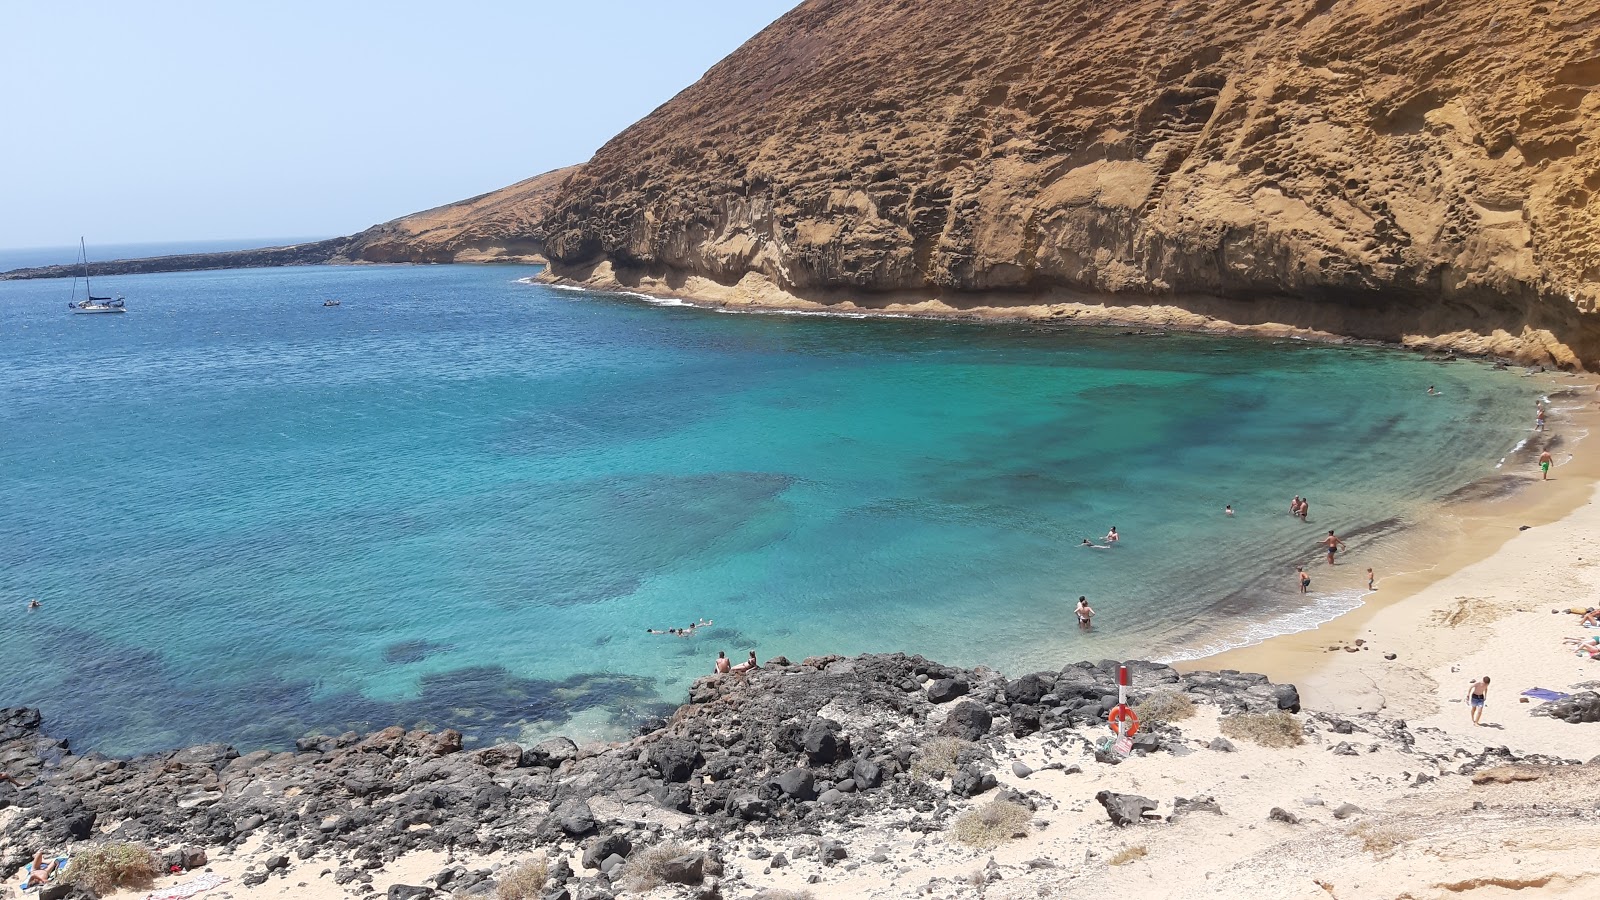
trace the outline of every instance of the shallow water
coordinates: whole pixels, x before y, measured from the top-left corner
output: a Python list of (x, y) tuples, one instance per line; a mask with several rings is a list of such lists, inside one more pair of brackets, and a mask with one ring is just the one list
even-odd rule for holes
[[(1386, 349), (1038, 326), (718, 313), (521, 284), (527, 267), (315, 267), (116, 278), (132, 313), (78, 318), (65, 312), (62, 282), (0, 282), (0, 605), (16, 617), (0, 668), (0, 703), (42, 705), (53, 730), (84, 746), (126, 752), (219, 738), (243, 746), (280, 746), (305, 733), (395, 724), (459, 727), (480, 740), (569, 730), (606, 734), (672, 702), (715, 658), (899, 650), (1016, 672), (1082, 658), (1188, 655), (1311, 624), (1359, 601), (1360, 568), (1385, 563), (1389, 536), (1495, 465), (1527, 430), (1535, 386), (1479, 364), (1442, 365)], [(1315, 593), (1301, 599), (1291, 577), (1328, 528), (1356, 534), (1344, 565), (1313, 570)], [(1077, 631), (1069, 610), (1080, 593), (1100, 611), (1092, 634)], [(716, 624), (688, 639), (644, 633), (703, 618)], [(1115, 550), (1077, 548), (1114, 524), (1125, 537)], [(1293, 493), (1312, 498), (1310, 524), (1286, 516)]]

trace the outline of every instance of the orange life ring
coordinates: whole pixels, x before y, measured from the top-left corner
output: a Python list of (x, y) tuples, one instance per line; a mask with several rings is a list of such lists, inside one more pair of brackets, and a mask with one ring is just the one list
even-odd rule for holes
[[(1136, 734), (1139, 728), (1139, 719), (1136, 713), (1128, 706), (1120, 704), (1112, 709), (1108, 715), (1108, 723), (1112, 730), (1122, 735), (1130, 737)], [(1118, 727), (1127, 722), (1126, 731)]]

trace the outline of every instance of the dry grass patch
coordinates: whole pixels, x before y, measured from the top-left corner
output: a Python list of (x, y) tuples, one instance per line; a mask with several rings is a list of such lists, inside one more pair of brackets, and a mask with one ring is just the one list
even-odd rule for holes
[(160, 872), (160, 864), (154, 852), (143, 844), (120, 842), (91, 847), (74, 855), (65, 873), (68, 880), (102, 896), (118, 889), (148, 890)]
[(816, 895), (808, 890), (773, 889), (769, 889), (756, 895), (754, 900), (817, 900)]
[(1149, 853), (1146, 845), (1134, 845), (1125, 847), (1108, 859), (1108, 866), (1121, 866), (1143, 858)]
[(675, 841), (668, 841), (640, 850), (635, 850), (623, 868), (623, 877), (629, 890), (643, 893), (667, 883), (665, 876), (666, 864), (675, 858), (696, 852), (688, 845)]
[(525, 861), (508, 870), (497, 882), (496, 891), (497, 900), (529, 900), (538, 896), (547, 884), (549, 864), (547, 859), (541, 857)]
[(1361, 842), (1364, 850), (1377, 856), (1386, 856), (1404, 844), (1414, 839), (1415, 835), (1393, 825), (1381, 825), (1370, 822), (1360, 822), (1345, 833)]
[(1192, 699), (1187, 693), (1173, 691), (1154, 694), (1134, 706), (1134, 711), (1142, 722), (1150, 724), (1170, 723), (1192, 718), (1195, 714), (1195, 705)]
[(1221, 732), (1224, 736), (1248, 740), (1262, 746), (1276, 748), (1297, 746), (1303, 743), (1304, 737), (1300, 720), (1288, 712), (1281, 710), (1267, 713), (1243, 713), (1222, 718), (1219, 723)]
[(971, 809), (961, 814), (955, 821), (952, 832), (956, 840), (966, 845), (982, 849), (989, 849), (1016, 838), (1025, 837), (1028, 833), (1032, 812), (1020, 804), (996, 798), (983, 806)]
[(940, 737), (929, 741), (921, 746), (920, 754), (911, 766), (911, 776), (920, 779), (939, 779), (956, 771), (958, 758), (965, 750), (975, 747), (973, 743), (953, 737)]

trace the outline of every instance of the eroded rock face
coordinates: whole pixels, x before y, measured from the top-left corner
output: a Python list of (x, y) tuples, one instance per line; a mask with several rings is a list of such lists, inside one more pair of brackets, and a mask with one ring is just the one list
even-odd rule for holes
[(1352, 336), (1437, 342), (1569, 363), (1600, 360), (1600, 197), (1600, 1), (1474, 0), (1429, 4), (1344, 0), (1086, 3), (1081, 0), (979, 0), (894, 4), (862, 0), (810, 0), (772, 24), (663, 107), (617, 136), (558, 188), (541, 233), (557, 273), (679, 285), (691, 280), (866, 307), (935, 296), (954, 308), (1047, 303), (1082, 291), (1121, 305), (1163, 304), (1244, 324), (1276, 322)]

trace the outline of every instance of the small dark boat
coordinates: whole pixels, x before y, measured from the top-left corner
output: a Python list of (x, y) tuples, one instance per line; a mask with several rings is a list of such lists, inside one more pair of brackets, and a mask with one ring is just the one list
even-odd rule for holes
[(337, 307), (341, 305), (341, 301), (334, 299), (324, 300), (323, 307)]

